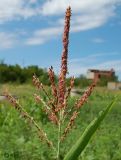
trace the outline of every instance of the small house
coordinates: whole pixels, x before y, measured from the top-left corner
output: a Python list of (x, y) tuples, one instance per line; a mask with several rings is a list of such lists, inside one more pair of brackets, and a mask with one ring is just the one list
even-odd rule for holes
[(101, 70), (93, 69), (89, 69), (87, 72), (87, 78), (92, 80), (99, 81), (101, 77), (101, 76), (112, 77), (115, 75), (115, 71), (113, 69), (109, 70)]

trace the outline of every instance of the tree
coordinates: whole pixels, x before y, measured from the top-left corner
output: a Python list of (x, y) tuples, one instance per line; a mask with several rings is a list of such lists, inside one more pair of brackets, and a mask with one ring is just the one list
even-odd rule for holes
[(117, 76), (114, 74), (113, 76), (109, 77), (103, 75), (100, 77), (100, 81), (98, 83), (99, 86), (107, 86), (107, 83), (110, 82), (118, 82), (118, 76)]

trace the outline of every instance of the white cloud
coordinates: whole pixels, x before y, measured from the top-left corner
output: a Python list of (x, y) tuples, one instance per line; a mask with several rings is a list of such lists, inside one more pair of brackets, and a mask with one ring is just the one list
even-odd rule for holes
[[(73, 0), (60, 0), (62, 1), (54, 0), (46, 0), (41, 8), (40, 12), (38, 12), (44, 16), (52, 16), (63, 15), (64, 17), (64, 13), (66, 9), (69, 5), (72, 7), (71, 29), (71, 32), (77, 32), (92, 29), (99, 27), (105, 24), (111, 17), (115, 16), (116, 12), (115, 14), (116, 5), (118, 5), (121, 1), (121, 0), (96, 0), (83, 0), (79, 1)], [(60, 17), (56, 20), (54, 20), (53, 25), (50, 29), (49, 26), (46, 30), (45, 28), (46, 34), (45, 36), (44, 28), (40, 30), (41, 34), (39, 35), (38, 33), (38, 35), (34, 33), (27, 41), (26, 44), (33, 45), (43, 44), (44, 43), (60, 34), (62, 34), (62, 30), (63, 26), (64, 22), (63, 17), (61, 19)], [(99, 43), (103, 42), (102, 39), (98, 39), (100, 38), (93, 40), (97, 43)], [(51, 29), (52, 30), (56, 30), (58, 32), (53, 32), (53, 34), (50, 34)]]
[(96, 61), (101, 59), (102, 56), (104, 60), (105, 59), (107, 58), (105, 57), (110, 57), (108, 56), (115, 58), (115, 56), (119, 55), (118, 56), (121, 54), (118, 52), (110, 52), (108, 53), (100, 53), (92, 54), (85, 57), (79, 58), (77, 58), (69, 59), (69, 63), (84, 63), (86, 61), (88, 64), (90, 60), (91, 64), (93, 62), (91, 61)]
[(34, 4), (34, 1), (30, 0), (0, 0), (0, 23), (5, 23), (3, 22), (9, 21), (14, 19), (23, 18), (27, 18), (38, 14), (39, 12), (39, 8), (33, 8), (31, 5), (33, 1)]
[(83, 64), (88, 63), (89, 63), (88, 60), (91, 61), (92, 64), (92, 60), (94, 62), (95, 61), (99, 58), (97, 57), (101, 57), (104, 55), (100, 53), (97, 54), (93, 54), (85, 57), (79, 58), (70, 59), (69, 62), (70, 64), (79, 63)]
[[(60, 0), (62, 1), (54, 0), (46, 0), (42, 3), (41, 4), (39, 0), (0, 0), (0, 21), (1, 23), (9, 20), (21, 18), (20, 17), (26, 18), (31, 17), (37, 15), (42, 15), (44, 16), (49, 15), (53, 16), (58, 15), (63, 15), (66, 9), (69, 5), (72, 7), (72, 12), (74, 16), (73, 21), (75, 20), (75, 22), (80, 24), (81, 18), (85, 17), (86, 15), (88, 20), (91, 16), (93, 20), (94, 15), (98, 17), (96, 18), (102, 17), (101, 19), (107, 19), (114, 14), (115, 7), (119, 2), (120, 4), (121, 0), (98, 0), (83, 0), (79, 1), (75, 0)], [(35, 5), (33, 7), (33, 4), (37, 4)], [(105, 14), (105, 18), (104, 17)]]
[(116, 74), (120, 75), (119, 79), (120, 77), (121, 79), (121, 67), (120, 69), (121, 64), (121, 60), (115, 60), (111, 61), (107, 61), (103, 63), (99, 63), (98, 65), (93, 65), (89, 63), (88, 65), (86, 64), (87, 65), (77, 63), (69, 65), (69, 76), (78, 76), (82, 74), (86, 75), (87, 74), (87, 70), (90, 69), (96, 69), (109, 70), (113, 68), (115, 70)]
[[(72, 32), (76, 32), (80, 31), (87, 30), (99, 27), (105, 24), (111, 17), (115, 15), (115, 6), (118, 2), (119, 1), (115, 1), (115, 4), (112, 0), (104, 2), (103, 0), (99, 1), (101, 0), (96, 1), (94, 0), (83, 1), (83, 0), (79, 2), (76, 1), (70, 2), (74, 3), (72, 6), (72, 13), (71, 30)], [(63, 20), (61, 19), (59, 20), (60, 24), (63, 24)], [(55, 7), (60, 7), (59, 5)], [(62, 12), (58, 12), (58, 14), (60, 13)], [(46, 13), (49, 14), (49, 12)], [(53, 13), (54, 15), (54, 10)], [(62, 0), (64, 1), (66, 0)], [(51, 0), (50, 2), (52, 2)], [(58, 9), (59, 11), (59, 8)]]
[(25, 42), (25, 44), (30, 45), (37, 45), (42, 44), (49, 40), (53, 37), (55, 37), (61, 34), (62, 33), (61, 30), (62, 32), (62, 27), (52, 27), (54, 28), (49, 28), (38, 30), (33, 33), (32, 37), (28, 38)]
[(37, 3), (37, 0), (30, 0), (29, 2), (30, 4), (34, 4)]
[(87, 1), (83, 0), (79, 1), (75, 0), (60, 0), (62, 1), (54, 0), (46, 0), (46, 1), (42, 7), (42, 9), (41, 13), (44, 15), (52, 15), (63, 14), (65, 10), (68, 6), (71, 6), (72, 8), (73, 13), (75, 14), (82, 13), (82, 14), (85, 13), (89, 13), (96, 12), (94, 13), (98, 12), (97, 13), (101, 11), (102, 9), (111, 8), (113, 9), (115, 7), (114, 5), (120, 2), (121, 2), (120, 0), (97, 0), (99, 1), (95, 0), (85, 0)]
[(103, 68), (108, 69), (114, 68), (115, 71), (121, 72), (121, 66), (120, 68), (121, 64), (121, 60), (109, 60), (111, 61), (107, 61), (97, 65), (97, 68), (100, 69), (105, 69)]
[(14, 34), (4, 32), (0, 32), (0, 49), (8, 49), (14, 47), (17, 43), (17, 36)]
[[(99, 27), (104, 24), (107, 20), (107, 16), (106, 18), (105, 15), (109, 15), (108, 18), (114, 14), (112, 13), (108, 13), (108, 10), (104, 10), (106, 11), (101, 11), (100, 13), (96, 14), (95, 13), (91, 15), (76, 15), (72, 17), (71, 25), (70, 30), (71, 33), (77, 32), (85, 30), (87, 30)], [(62, 34), (64, 22), (63, 18), (60, 19), (54, 22), (54, 26), (53, 26), (49, 28), (49, 27), (45, 29), (41, 29), (34, 32), (32, 36), (27, 40), (26, 44), (33, 45), (37, 45), (42, 44), (46, 42), (51, 39), (52, 39), (61, 34)], [(99, 44), (99, 40), (98, 38), (98, 42)], [(100, 43), (102, 42), (100, 39)]]
[[(121, 60), (116, 59), (116, 55), (120, 55), (120, 53), (118, 52), (111, 52), (107, 53), (99, 53), (93, 54), (86, 56), (85, 56), (81, 58), (77, 58), (69, 59), (68, 61), (69, 67), (68, 65), (69, 73), (69, 77), (71, 74), (71, 76), (75, 75), (73, 76), (79, 76), (81, 74), (86, 74), (87, 70), (90, 69), (109, 69), (109, 71), (112, 67), (113, 68), (118, 72), (120, 71), (121, 73), (121, 67), (120, 69), (121, 64)], [(59, 66), (59, 62), (56, 62), (53, 67), (56, 68), (58, 74)], [(114, 59), (109, 61), (107, 57), (109, 57), (109, 55), (112, 59)]]
[(91, 41), (95, 43), (104, 43), (106, 41), (104, 39), (100, 38), (93, 38)]
[[(62, 30), (64, 21), (62, 16), (64, 16), (64, 13), (66, 9), (69, 5), (72, 7), (71, 30), (72, 33), (75, 32), (92, 29), (99, 27), (103, 25), (113, 16), (115, 16), (116, 5), (120, 4), (121, 0), (79, 0), (81, 1), (73, 0), (46, 0), (42, 2), (41, 4), (39, 0), (0, 0), (0, 23), (4, 23), (7, 21), (23, 18), (27, 19), (28, 18), (35, 16), (56, 16), (56, 19), (52, 20), (53, 21), (51, 27), (49, 26), (45, 29), (39, 29), (35, 30), (31, 36), (27, 38), (25, 44), (30, 45), (37, 45), (42, 44), (53, 38), (54, 38), (59, 35), (62, 34)], [(32, 4), (37, 4), (35, 5)]]
[[(118, 73), (120, 76), (121, 74), (121, 60), (117, 59), (116, 59), (115, 55), (119, 53), (112, 53), (114, 52), (110, 53), (95, 54), (85, 57), (84, 57), (80, 59), (73, 59), (69, 61), (69, 75), (73, 75), (78, 76), (81, 74), (87, 75), (86, 74), (88, 69), (97, 69), (110, 70), (112, 68), (116, 71), (116, 75)], [(113, 60), (109, 60), (104, 57), (109, 55), (113, 57)], [(101, 62), (101, 57), (103, 57), (102, 60)]]

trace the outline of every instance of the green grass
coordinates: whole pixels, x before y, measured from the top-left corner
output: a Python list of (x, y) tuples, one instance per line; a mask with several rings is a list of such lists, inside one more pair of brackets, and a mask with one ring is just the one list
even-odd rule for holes
[[(80, 135), (91, 121), (93, 120), (100, 110), (104, 109), (114, 98), (117, 95), (119, 95), (118, 101), (101, 125), (100, 127), (94, 135), (86, 149), (84, 151), (82, 155), (79, 159), (82, 160), (121, 160), (121, 101), (121, 91), (109, 91), (105, 88), (96, 88), (95, 91), (89, 99), (88, 103), (84, 105), (76, 122), (75, 126), (69, 134), (67, 138), (64, 142), (61, 147), (61, 154), (62, 160), (64, 156), (72, 146), (74, 142), (76, 142), (80, 136)], [(2, 160), (6, 159), (13, 160), (55, 160), (54, 154), (45, 144), (41, 143), (36, 134), (35, 129), (32, 128), (21, 119), (19, 115), (11, 106), (5, 101), (0, 103), (0, 159)], [(53, 125), (48, 122), (46, 115), (42, 112), (41, 107), (36, 104), (32, 95), (37, 91), (29, 85), (18, 86), (8, 85), (7, 86), (13, 95), (17, 95), (19, 97), (20, 101), (24, 107), (43, 127), (51, 139), (55, 142), (57, 141), (57, 136), (56, 138), (57, 130), (53, 126)], [(70, 108), (73, 104), (74, 98), (71, 98), (69, 102)], [(0, 93), (2, 93), (2, 90), (7, 87), (5, 85), (1, 86)]]

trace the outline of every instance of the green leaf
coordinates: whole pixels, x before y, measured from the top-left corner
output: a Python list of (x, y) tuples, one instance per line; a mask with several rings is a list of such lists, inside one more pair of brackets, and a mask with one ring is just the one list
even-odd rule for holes
[(89, 141), (97, 129), (101, 123), (102, 121), (105, 117), (116, 101), (116, 99), (112, 101), (111, 104), (110, 104), (102, 111), (100, 111), (98, 115), (87, 127), (80, 138), (79, 139), (75, 144), (66, 155), (64, 159), (65, 160), (77, 160), (77, 159), (81, 154), (82, 152), (89, 142)]

